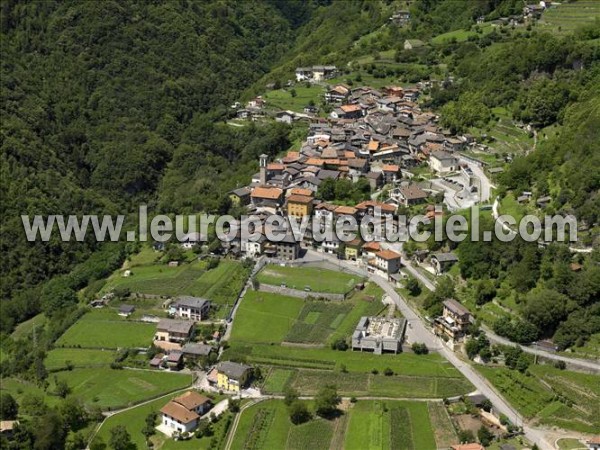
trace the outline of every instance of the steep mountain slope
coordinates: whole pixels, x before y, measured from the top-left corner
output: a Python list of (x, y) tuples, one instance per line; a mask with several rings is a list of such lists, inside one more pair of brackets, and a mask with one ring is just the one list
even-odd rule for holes
[(124, 213), (136, 202), (152, 200), (163, 172), (183, 134), (196, 115), (225, 108), (249, 84), (267, 71), (288, 50), (294, 35), (293, 28), (310, 17), (311, 8), (287, 11), (287, 18), (273, 3), (224, 1), (216, 3), (180, 2), (156, 3), (152, 2), (26, 3), (8, 1), (2, 3), (2, 196), (1, 249), (5, 258), (1, 271), (3, 299), (9, 296), (13, 290), (29, 286), (69, 269), (75, 261), (80, 261), (98, 246), (90, 241), (84, 245), (54, 241), (49, 244), (25, 243), (19, 214), (37, 214)]

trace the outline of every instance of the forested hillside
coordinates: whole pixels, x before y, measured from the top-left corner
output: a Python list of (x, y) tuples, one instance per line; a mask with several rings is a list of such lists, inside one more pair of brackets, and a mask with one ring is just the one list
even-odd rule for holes
[[(219, 116), (243, 89), (263, 74), (289, 49), (294, 37), (294, 29), (310, 18), (311, 4), (284, 10), (275, 2), (111, 2), (38, 2), (28, 3), (8, 1), (2, 3), (2, 193), (1, 251), (4, 257), (1, 273), (3, 299), (22, 287), (33, 286), (53, 275), (67, 271), (76, 262), (83, 260), (98, 247), (91, 239), (86, 245), (53, 241), (49, 244), (27, 244), (24, 239), (20, 214), (77, 214), (99, 212), (113, 214), (129, 211), (138, 200), (153, 203), (165, 168), (176, 152), (179, 162), (190, 149), (178, 149), (181, 141), (190, 141), (190, 135), (212, 137), (197, 130), (205, 113)], [(194, 165), (206, 168), (231, 164), (243, 151), (240, 140), (247, 140), (253, 132), (221, 137), (235, 146), (225, 156), (215, 153), (205, 141), (207, 155), (201, 155), (196, 148)], [(198, 211), (205, 208), (202, 197), (190, 201)], [(212, 188), (219, 192), (219, 178), (212, 177)], [(212, 156), (223, 159), (224, 163), (216, 164)]]

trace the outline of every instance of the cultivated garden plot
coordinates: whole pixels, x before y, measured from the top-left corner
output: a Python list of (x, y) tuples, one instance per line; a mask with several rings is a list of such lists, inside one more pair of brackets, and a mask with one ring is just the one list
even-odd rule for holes
[[(233, 442), (232, 449), (280, 449), (291, 450), (341, 448), (348, 450), (428, 450), (437, 448), (426, 402), (379, 401), (361, 400), (354, 404), (347, 403), (334, 419), (325, 419), (314, 416), (305, 424), (295, 425), (290, 421), (287, 408), (281, 400), (269, 400), (258, 403), (243, 412)], [(311, 402), (307, 402), (310, 411), (312, 407)]]
[(525, 417), (538, 420), (544, 424), (557, 426), (566, 429), (590, 433), (596, 432), (600, 427), (600, 387), (597, 376), (557, 369), (547, 365), (535, 365), (528, 368), (529, 375), (523, 374), (516, 370), (512, 370), (505, 367), (476, 367)]

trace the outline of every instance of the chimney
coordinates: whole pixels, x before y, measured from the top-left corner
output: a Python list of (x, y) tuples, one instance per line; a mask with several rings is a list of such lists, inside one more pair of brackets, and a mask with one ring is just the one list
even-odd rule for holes
[(260, 183), (262, 186), (266, 185), (267, 179), (266, 173), (267, 167), (267, 163), (268, 155), (264, 154), (260, 155), (260, 163), (259, 161), (260, 169)]

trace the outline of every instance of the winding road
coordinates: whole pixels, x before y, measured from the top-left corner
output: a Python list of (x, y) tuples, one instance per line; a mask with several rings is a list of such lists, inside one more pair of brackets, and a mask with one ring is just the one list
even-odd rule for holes
[(372, 274), (368, 274), (363, 270), (345, 261), (338, 260), (328, 255), (309, 250), (304, 258), (310, 261), (321, 261), (345, 271), (367, 276), (385, 291), (388, 296), (393, 300), (410, 325), (407, 331), (407, 337), (414, 342), (423, 342), (431, 349), (436, 350), (460, 371), (476, 388), (479, 392), (489, 398), (497, 411), (507, 416), (512, 423), (518, 426), (522, 426), (525, 437), (532, 442), (537, 444), (541, 450), (554, 450), (553, 443), (547, 440), (544, 430), (532, 427), (527, 424), (525, 418), (508, 403), (483, 376), (476, 371), (471, 365), (445, 346), (441, 340), (433, 334), (432, 330), (424, 324), (423, 320), (408, 304), (385, 279)]

